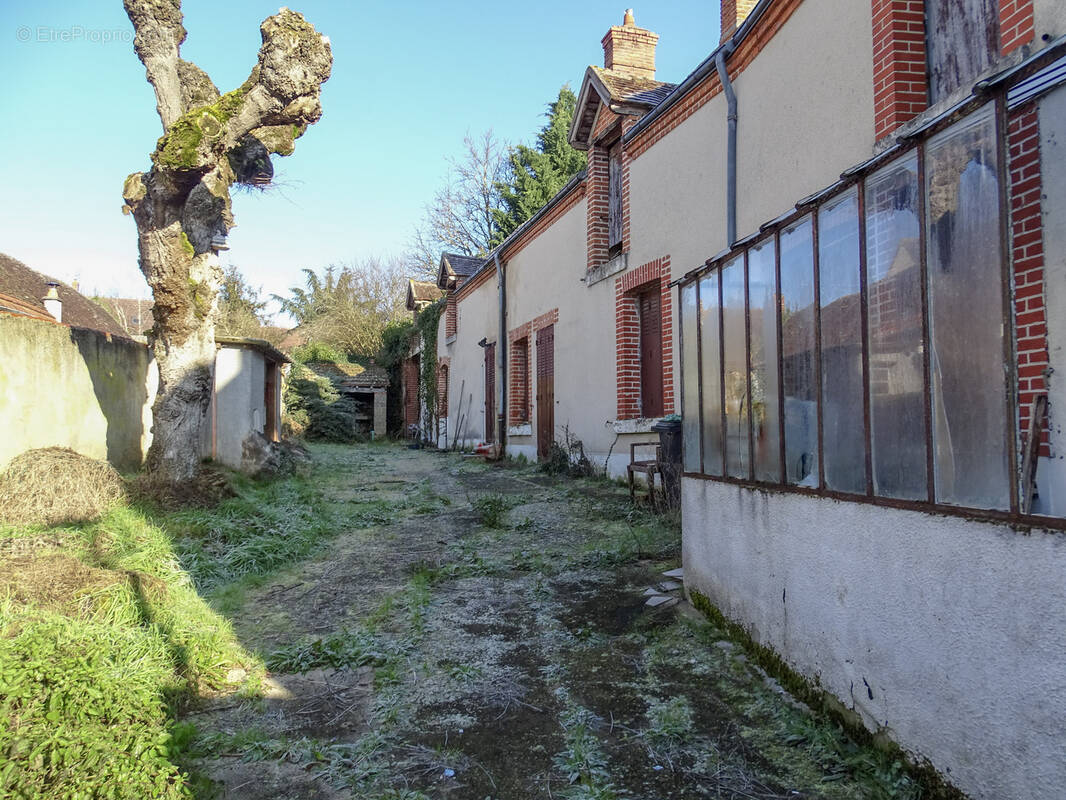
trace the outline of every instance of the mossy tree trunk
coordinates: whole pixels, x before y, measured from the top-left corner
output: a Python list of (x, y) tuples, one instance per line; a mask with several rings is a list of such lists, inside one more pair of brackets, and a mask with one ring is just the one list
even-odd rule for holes
[(148, 468), (170, 482), (186, 479), (196, 474), (200, 463), (201, 430), (209, 404), (215, 356), (214, 323), (222, 276), (216, 251), (233, 225), (229, 187), (234, 183), (265, 185), (272, 177), (271, 154), (290, 155), (296, 138), (321, 117), (320, 91), (332, 68), (330, 42), (299, 14), (284, 8), (261, 24), (262, 44), (256, 64), (243, 86), (222, 96), (204, 71), (180, 58), (180, 46), (186, 37), (179, 0), (123, 0), (136, 32), (134, 46), (155, 92), (164, 132), (151, 156), (151, 169), (128, 176), (123, 189), (124, 213), (131, 213), (137, 225), (140, 267), (153, 291), (155, 326), (151, 335), (160, 374), (159, 392), (153, 410), (153, 441), (148, 456)]

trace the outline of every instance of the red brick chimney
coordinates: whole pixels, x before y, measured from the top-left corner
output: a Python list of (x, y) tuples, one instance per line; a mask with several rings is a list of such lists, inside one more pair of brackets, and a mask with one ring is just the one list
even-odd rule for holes
[(722, 0), (721, 7), (721, 38), (723, 42), (733, 34), (757, 4), (757, 0)]
[(626, 9), (622, 26), (612, 26), (602, 40), (604, 52), (604, 67), (639, 78), (655, 79), (655, 49), (659, 37), (656, 33), (636, 26), (632, 9)]

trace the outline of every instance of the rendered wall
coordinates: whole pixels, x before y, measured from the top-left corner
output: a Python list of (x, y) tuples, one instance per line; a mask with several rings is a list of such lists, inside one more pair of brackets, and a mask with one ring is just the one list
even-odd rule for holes
[[(484, 349), (477, 344), (484, 338), (489, 343), (495, 342), (499, 334), (497, 280), (494, 275), (461, 299), (457, 305), (458, 332), (450, 344), (445, 337), (445, 315), (441, 315), (438, 330), (438, 358), (450, 357), (447, 432), (447, 442), (449, 446), (457, 435), (464, 446), (475, 445), (485, 440), (485, 378)], [(445, 446), (442, 436), (438, 445)]]
[[(508, 331), (533, 321), (539, 316), (558, 308), (558, 320), (554, 325), (554, 408), (555, 440), (562, 442), (567, 429), (582, 442), (593, 465), (602, 466), (615, 435), (607, 423), (615, 418), (615, 363), (614, 284), (611, 278), (589, 287), (582, 279), (586, 270), (586, 204), (583, 198), (507, 263), (508, 295)], [(530, 332), (530, 435), (508, 435), (508, 452), (536, 457), (536, 332)]]
[(1040, 48), (1044, 43), (1043, 38), (1046, 34), (1050, 41), (1066, 34), (1066, 5), (1060, 0), (1034, 0), (1033, 6), (1034, 12), (1035, 46)]
[(793, 667), (859, 713), (871, 731), (881, 728), (910, 751), (928, 760), (949, 779), (978, 800), (1020, 800), (1060, 796), (1066, 777), (1062, 747), (1066, 737), (1066, 580), (1066, 538), (1061, 533), (1012, 531), (1008, 526), (785, 493), (751, 490), (714, 481), (683, 479), (683, 554), (686, 589), (702, 592), (726, 615), (746, 626), (755, 640), (776, 650)]
[(159, 379), (146, 345), (91, 330), (74, 328), (45, 321), (0, 314), (0, 429), (0, 468), (25, 450), (54, 446), (67, 447), (89, 457), (108, 460), (120, 470), (138, 470), (151, 440), (151, 409)]
[[(217, 352), (215, 368), (215, 397), (208, 412), (210, 423), (203, 428), (208, 437), (204, 444), (203, 454), (237, 470), (241, 467), (244, 440), (252, 432), (264, 433), (265, 427), (265, 360), (262, 354), (250, 348), (236, 347), (223, 347)], [(213, 428), (213, 442), (210, 437)]]

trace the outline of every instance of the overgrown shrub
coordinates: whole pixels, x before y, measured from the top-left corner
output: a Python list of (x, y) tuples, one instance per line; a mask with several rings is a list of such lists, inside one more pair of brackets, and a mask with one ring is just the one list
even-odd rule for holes
[(0, 475), (0, 521), (20, 525), (50, 525), (93, 521), (124, 499), (126, 490), (124, 480), (110, 464), (81, 455), (67, 448), (52, 447), (28, 451), (16, 457)]
[(564, 437), (562, 441), (552, 441), (547, 458), (540, 466), (540, 470), (551, 475), (565, 475), (571, 477), (592, 477), (596, 472), (583, 447), (583, 442), (572, 434), (567, 427), (564, 431)]
[(350, 396), (341, 394), (329, 378), (318, 374), (304, 364), (294, 362), (285, 385), (284, 394), (285, 416), (284, 422), (287, 433), (311, 439), (341, 443), (351, 443), (362, 439), (355, 427), (356, 403)]

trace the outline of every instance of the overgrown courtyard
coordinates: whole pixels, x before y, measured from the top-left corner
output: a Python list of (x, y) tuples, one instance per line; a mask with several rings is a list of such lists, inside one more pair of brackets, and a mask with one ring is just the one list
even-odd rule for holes
[[(497, 464), (381, 444), (315, 447), (311, 474), (267, 483), (237, 480), (237, 496), (208, 509), (165, 511), (149, 506), (118, 507), (97, 523), (46, 529), (4, 528), (3, 620), (0, 626), (0, 748), (6, 753), (0, 795), (17, 797), (438, 798), (909, 798), (922, 796), (917, 783), (893, 756), (854, 743), (832, 723), (813, 714), (761, 671), (737, 642), (686, 604), (647, 607), (645, 592), (680, 564), (680, 533), (674, 522), (630, 507), (626, 490), (606, 481), (553, 478), (525, 465)], [(12, 566), (30, 557), (66, 563), (64, 596), (33, 590)], [(92, 768), (62, 761), (62, 752), (77, 752)]]

